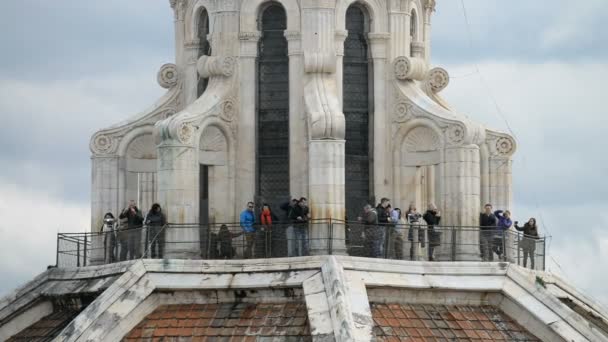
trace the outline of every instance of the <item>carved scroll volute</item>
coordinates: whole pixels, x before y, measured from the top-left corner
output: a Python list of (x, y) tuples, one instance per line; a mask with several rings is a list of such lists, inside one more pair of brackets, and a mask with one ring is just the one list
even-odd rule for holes
[(220, 76), (229, 77), (233, 75), (235, 67), (236, 61), (235, 57), (217, 56), (204, 56), (206, 55), (200, 57), (197, 63), (197, 70), (200, 76), (204, 78), (209, 78), (213, 76)]
[(345, 136), (345, 119), (340, 107), (337, 95), (337, 86), (334, 75), (336, 64), (336, 57), (334, 54), (317, 52), (305, 52), (304, 57), (305, 70), (308, 75), (304, 91), (306, 112), (308, 113), (309, 125), (309, 130), (311, 139), (331, 139), (342, 140)]

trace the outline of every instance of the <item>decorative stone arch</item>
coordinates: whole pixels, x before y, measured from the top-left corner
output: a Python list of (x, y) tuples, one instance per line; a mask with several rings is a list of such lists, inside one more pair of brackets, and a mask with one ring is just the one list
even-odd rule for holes
[(154, 136), (154, 126), (150, 125), (144, 125), (136, 128), (126, 134), (121, 141), (117, 151), (119, 158), (119, 170), (118, 175), (119, 191), (119, 210), (123, 208), (129, 200), (135, 200), (142, 211), (146, 211), (157, 199), (157, 153), (156, 144)]
[[(208, 20), (211, 20), (211, 15), (209, 15), (209, 7), (206, 0), (197, 0), (190, 3), (186, 13), (184, 21), (185, 31), (185, 40), (186, 42), (198, 40), (198, 31), (199, 25), (200, 15), (203, 11), (207, 11), (208, 15)], [(212, 27), (210, 22), (210, 27)]]
[(445, 139), (443, 131), (438, 127), (434, 121), (424, 118), (416, 118), (400, 125), (399, 129), (394, 137), (393, 154), (393, 182), (395, 191), (394, 196), (394, 203), (402, 208), (407, 208), (410, 203), (415, 203), (421, 212), (429, 202), (434, 202), (439, 205), (442, 193), (441, 182), (441, 176), (443, 172)]
[[(235, 159), (236, 154), (235, 143), (230, 129), (222, 120), (215, 117), (208, 117), (201, 124), (200, 134), (197, 136), (196, 143), (198, 151), (198, 163), (201, 168), (199, 176), (207, 175), (208, 179), (199, 179), (199, 183), (203, 186), (200, 190), (202, 191), (206, 181), (207, 182), (208, 218), (210, 223), (225, 222), (231, 222), (236, 219), (235, 206)], [(201, 171), (206, 167), (206, 172)], [(203, 200), (202, 196), (198, 199)]]
[(242, 2), (240, 13), (240, 31), (248, 33), (253, 32), (259, 32), (258, 21), (261, 11), (264, 7), (264, 5), (270, 2), (275, 2), (283, 6), (287, 16), (287, 31), (294, 32), (300, 32), (301, 26), (300, 8), (296, 0), (251, 0)]
[(351, 5), (356, 3), (365, 8), (367, 12), (370, 25), (369, 29), (370, 33), (380, 33), (389, 32), (388, 21), (388, 12), (385, 1), (373, 0), (338, 0), (338, 3), (336, 7), (336, 31), (342, 31), (346, 29), (346, 12)]
[(420, 10), (423, 8), (418, 6), (418, 1), (412, 0), (408, 9), (408, 13), (410, 14), (410, 33), (412, 29), (414, 34), (414, 35), (409, 34), (412, 38), (412, 43), (421, 42), (424, 40), (422, 35), (424, 22), (424, 12)]

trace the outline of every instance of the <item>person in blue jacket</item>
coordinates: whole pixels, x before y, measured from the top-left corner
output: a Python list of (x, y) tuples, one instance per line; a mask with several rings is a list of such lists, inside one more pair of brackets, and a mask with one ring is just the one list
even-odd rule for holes
[(255, 226), (254, 202), (247, 202), (247, 208), (241, 212), (240, 217), (240, 225), (242, 229), (245, 236), (246, 248), (244, 254), (245, 258), (252, 258), (252, 252), (254, 249), (256, 228), (255, 230)]
[(506, 233), (513, 224), (511, 217), (510, 219), (511, 214), (509, 210), (504, 211), (502, 210), (498, 210), (493, 213), (497, 219), (497, 228), (496, 233), (494, 237), (493, 251), (498, 255), (499, 259), (504, 260), (505, 256), (503, 254), (505, 253), (504, 248), (504, 244)]

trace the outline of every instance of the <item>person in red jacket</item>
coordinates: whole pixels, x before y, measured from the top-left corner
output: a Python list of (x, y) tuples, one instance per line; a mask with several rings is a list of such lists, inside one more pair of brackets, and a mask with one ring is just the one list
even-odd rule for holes
[(273, 221), (277, 221), (276, 220), (268, 203), (264, 203), (261, 210), (260, 217), (261, 230), (258, 237), (260, 244), (261, 250), (258, 250), (257, 253), (259, 257), (270, 257), (271, 253), (271, 241)]

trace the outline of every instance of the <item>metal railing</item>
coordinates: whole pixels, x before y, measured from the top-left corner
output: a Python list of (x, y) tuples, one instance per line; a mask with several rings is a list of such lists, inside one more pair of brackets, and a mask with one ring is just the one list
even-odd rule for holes
[(225, 259), (269, 258), (336, 254), (378, 258), (423, 261), (505, 261), (540, 270), (545, 270), (545, 254), (546, 239), (528, 237), (512, 229), (505, 231), (481, 227), (445, 226), (429, 226), (422, 224), (384, 224), (366, 225), (362, 223), (327, 219), (321, 219), (299, 224), (273, 224), (269, 226), (255, 225), (255, 232), (244, 232), (239, 223), (215, 224), (169, 224), (163, 227), (147, 227), (114, 231), (105, 233), (59, 233), (57, 240), (57, 267), (76, 267), (105, 264), (140, 258), (182, 258)]

